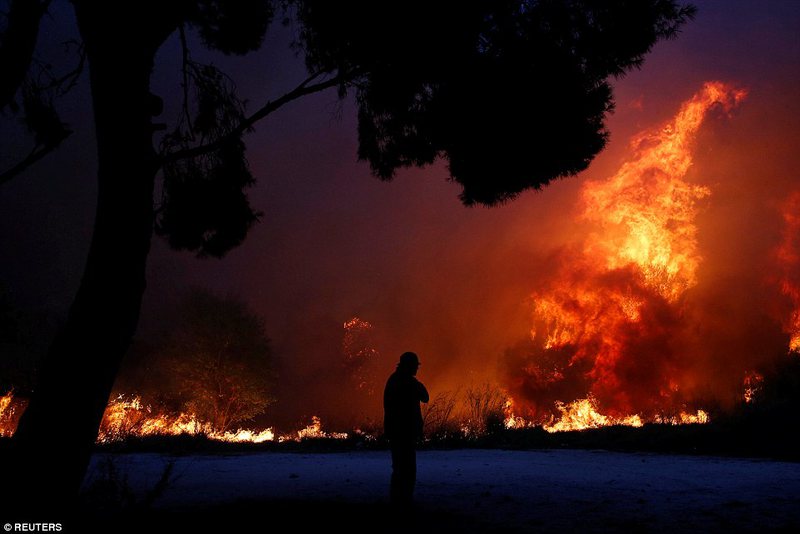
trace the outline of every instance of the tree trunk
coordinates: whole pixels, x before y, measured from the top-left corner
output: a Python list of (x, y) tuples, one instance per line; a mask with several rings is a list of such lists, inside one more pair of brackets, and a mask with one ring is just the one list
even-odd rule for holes
[[(87, 51), (97, 141), (98, 191), (95, 226), (83, 277), (63, 330), (58, 333), (41, 366), (36, 389), (12, 441), (11, 470), (19, 486), (19, 506), (32, 512), (62, 514), (73, 509), (90, 457), (100, 423), (119, 366), (137, 326), (145, 283), (145, 267), (152, 234), (154, 178), (157, 168), (152, 142), (153, 97), (148, 90), (155, 51), (175, 27), (162, 21), (158, 28), (144, 2), (133, 4), (74, 0), (78, 23)], [(30, 520), (60, 520), (56, 517), (37, 515)]]

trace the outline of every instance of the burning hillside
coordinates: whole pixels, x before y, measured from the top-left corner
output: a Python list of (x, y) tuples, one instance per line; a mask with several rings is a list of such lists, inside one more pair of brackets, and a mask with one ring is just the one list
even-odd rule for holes
[[(728, 113), (743, 101), (747, 92), (722, 83), (710, 82), (684, 104), (672, 120), (657, 129), (644, 131), (632, 140), (630, 157), (607, 179), (586, 182), (582, 190), (578, 238), (554, 253), (550, 259), (552, 269), (543, 277), (533, 295), (533, 326), (530, 340), (506, 352), (507, 382), (514, 401), (514, 412), (561, 429), (622, 423), (635, 425), (645, 421), (704, 422), (703, 402), (729, 405), (729, 401), (702, 389), (706, 383), (714, 383), (718, 377), (705, 375), (701, 364), (710, 352), (702, 333), (707, 324), (716, 324), (720, 320), (713, 304), (692, 294), (700, 282), (705, 254), (699, 245), (697, 217), (714, 188), (690, 180), (696, 138), (703, 123), (716, 112)], [(797, 195), (785, 205), (786, 231), (777, 255), (781, 292), (791, 299), (797, 311), (797, 213)], [(739, 376), (737, 383), (725, 385), (731, 397), (741, 398), (741, 389), (752, 388), (755, 369), (743, 366), (729, 371)], [(785, 323), (785, 330), (792, 335), (791, 348), (796, 348), (798, 323), (796, 310)], [(728, 338), (738, 335), (731, 322)], [(752, 354), (754, 368), (760, 356)]]
[[(461, 371), (473, 355), (452, 351), (460, 372), (456, 381), (438, 375), (444, 355), (420, 351), (434, 366), (423, 368), (422, 379), (450, 396), (430, 413), (469, 420), (471, 429), (482, 427), (469, 412), (469, 401), (454, 393), (470, 386), (465, 382), (489, 382), (491, 406), (499, 406), (507, 428), (541, 425), (549, 432), (614, 425), (640, 426), (648, 422), (676, 424), (707, 422), (710, 410), (753, 399), (774, 359), (800, 347), (800, 216), (800, 192), (786, 196), (781, 205), (769, 206), (775, 216), (773, 241), (762, 245), (769, 252), (750, 262), (749, 278), (738, 286), (724, 278), (726, 259), (719, 259), (719, 247), (707, 236), (709, 223), (703, 217), (718, 191), (716, 181), (705, 179), (695, 166), (705, 123), (718, 123), (746, 99), (746, 91), (720, 82), (708, 82), (665, 124), (633, 136), (627, 158), (610, 177), (585, 181), (579, 194), (576, 220), (560, 222), (574, 231), (557, 249), (538, 252), (543, 259), (532, 288), (530, 337), (504, 353), (501, 378), (479, 371), (467, 379)], [(199, 402), (190, 396), (208, 381), (204, 375), (185, 385), (180, 408), (156, 409), (123, 387), (109, 403), (98, 440), (106, 442), (129, 436), (201, 434), (224, 441), (261, 441), (344, 436), (323, 430), (318, 417), (306, 429), (298, 422), (318, 413), (337, 430), (349, 430), (368, 423), (377, 430), (380, 413), (380, 391), (394, 361), (381, 356), (395, 352), (386, 348), (385, 331), (399, 329), (390, 315), (381, 317), (379, 328), (359, 317), (324, 328), (311, 324), (306, 348), (285, 359), (277, 404), (257, 419), (225, 417), (226, 425), (214, 425), (198, 411)], [(233, 360), (210, 377), (231, 383), (229, 398), (243, 397), (238, 376), (255, 377), (262, 388), (261, 371), (235, 372), (241, 366)], [(0, 399), (0, 434), (9, 436), (24, 405), (13, 403), (10, 394)], [(180, 368), (197, 374), (197, 358), (184, 358), (189, 342), (176, 346)], [(288, 414), (294, 430), (276, 432), (271, 425)], [(236, 419), (260, 426), (262, 430), (236, 429), (229, 424)], [(207, 335), (209, 348), (225, 336)], [(217, 312), (204, 318), (217, 329)], [(436, 329), (436, 339), (454, 337)], [(173, 378), (183, 376), (183, 371), (166, 373)]]

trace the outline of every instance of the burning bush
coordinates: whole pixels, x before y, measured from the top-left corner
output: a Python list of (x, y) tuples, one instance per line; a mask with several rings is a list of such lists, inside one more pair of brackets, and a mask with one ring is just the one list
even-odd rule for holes
[(227, 432), (234, 424), (249, 420), (265, 411), (274, 400), (270, 395), (271, 373), (271, 351), (262, 320), (241, 301), (233, 298), (223, 298), (205, 290), (196, 289), (185, 296), (182, 304), (179, 325), (171, 334), (164, 350), (165, 365), (169, 369), (176, 392), (182, 401), (185, 409), (204, 421), (208, 421), (214, 431)]
[(489, 384), (484, 384), (483, 386), (468, 388), (465, 394), (466, 426), (471, 434), (483, 434), (496, 432), (504, 428), (505, 414), (505, 407), (508, 397), (499, 389)]
[(14, 396), (13, 391), (10, 391), (0, 398), (0, 437), (9, 437), (13, 434), (17, 427), (19, 420), (27, 405), (27, 401), (18, 398)]
[(436, 394), (429, 403), (423, 405), (422, 410), (423, 415), (424, 435), (430, 439), (439, 439), (456, 434), (461, 426), (456, 419), (454, 411), (458, 400), (457, 392), (449, 391), (443, 391)]
[(156, 337), (148, 344), (140, 342), (134, 345), (124, 363), (115, 385), (112, 406), (121, 413), (126, 410), (131, 417), (120, 418), (127, 425), (134, 425), (149, 410), (149, 417), (177, 418), (186, 413), (201, 422), (207, 432), (224, 433), (264, 412), (273, 401), (272, 353), (262, 320), (244, 302), (232, 297), (222, 297), (202, 289), (195, 289), (185, 294), (179, 305), (163, 324), (161, 337)]

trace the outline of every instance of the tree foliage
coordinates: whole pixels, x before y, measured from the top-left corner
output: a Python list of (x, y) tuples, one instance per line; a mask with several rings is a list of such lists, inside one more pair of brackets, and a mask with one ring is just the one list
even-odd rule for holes
[(209, 422), (215, 430), (226, 431), (234, 424), (251, 419), (264, 412), (274, 400), (271, 395), (272, 375), (272, 357), (269, 340), (265, 333), (262, 320), (242, 302), (234, 298), (218, 296), (206, 290), (196, 289), (187, 294), (181, 305), (177, 328), (170, 334), (163, 353), (157, 355), (170, 375), (174, 393), (181, 399), (185, 409), (197, 415), (199, 419)]
[(460, 198), (467, 204), (494, 204), (511, 199), (528, 188), (539, 189), (554, 179), (582, 172), (606, 143), (605, 116), (614, 107), (610, 79), (642, 64), (643, 58), (657, 40), (674, 36), (681, 24), (693, 16), (695, 9), (666, 0), (575, 0), (479, 1), (473, 2), (412, 0), (399, 2), (296, 2), (303, 26), (301, 38), (309, 70), (363, 72), (353, 83), (358, 104), (359, 158), (368, 161), (377, 177), (390, 180), (398, 168), (430, 164), (439, 156), (448, 161), (451, 178), (464, 188)]
[[(242, 242), (260, 214), (249, 206), (245, 190), (255, 183), (244, 154), (243, 135), (251, 125), (230, 81), (214, 67), (191, 61), (184, 31), (194, 28), (204, 46), (228, 54), (242, 54), (260, 48), (268, 28), (279, 13), (297, 29), (297, 49), (303, 53), (311, 77), (324, 75), (336, 81), (341, 97), (353, 92), (358, 106), (359, 158), (368, 162), (377, 178), (390, 180), (401, 167), (428, 165), (441, 157), (447, 161), (452, 180), (460, 184), (463, 203), (493, 205), (513, 198), (526, 189), (539, 189), (555, 179), (583, 171), (608, 140), (604, 119), (614, 104), (610, 79), (641, 65), (645, 55), (658, 40), (674, 37), (681, 25), (694, 15), (695, 8), (672, 0), (481, 0), (465, 3), (454, 0), (342, 1), (200, 0), (176, 3), (162, 9), (147, 5), (154, 16), (179, 27), (184, 47), (184, 116), (162, 143), (162, 152), (192, 154), (181, 160), (164, 159), (164, 184), (155, 229), (176, 249), (192, 250), (203, 256), (219, 257)], [(25, 90), (26, 117), (44, 154), (68, 135), (49, 100), (41, 98), (40, 91)], [(321, 89), (334, 84), (314, 84)]]
[(791, 350), (787, 356), (775, 360), (769, 368), (764, 370), (763, 380), (755, 389), (752, 401), (755, 410), (763, 417), (766, 412), (776, 419), (785, 418), (793, 423), (800, 419), (800, 352)]
[(189, 24), (197, 28), (203, 42), (208, 48), (218, 50), (228, 54), (243, 54), (260, 48), (267, 29), (274, 16), (275, 2), (264, 0), (199, 0), (195, 2), (187, 2), (189, 10), (188, 19)]

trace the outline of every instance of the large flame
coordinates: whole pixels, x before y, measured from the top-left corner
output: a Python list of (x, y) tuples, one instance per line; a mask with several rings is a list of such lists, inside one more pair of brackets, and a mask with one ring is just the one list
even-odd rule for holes
[(703, 259), (698, 251), (695, 219), (703, 199), (712, 193), (707, 187), (688, 182), (686, 175), (693, 161), (693, 143), (700, 127), (712, 109), (732, 110), (747, 94), (721, 82), (709, 82), (680, 108), (675, 117), (664, 126), (641, 133), (631, 143), (632, 155), (611, 178), (586, 182), (583, 188), (580, 223), (588, 227), (584, 239), (561, 250), (556, 256), (551, 275), (533, 295), (532, 342), (510, 356), (512, 363), (511, 389), (526, 414), (540, 420), (557, 419), (548, 429), (571, 429), (610, 424), (640, 424), (642, 419), (702, 420), (705, 416), (686, 409), (670, 334), (682, 320), (685, 293), (697, 283), (697, 273)]
[(782, 207), (782, 213), (784, 224), (782, 239), (776, 251), (777, 260), (780, 272), (780, 278), (779, 282), (781, 291), (789, 299), (792, 306), (792, 310), (788, 319), (785, 323), (785, 329), (790, 336), (789, 349), (795, 351), (800, 351), (800, 191), (796, 191), (785, 201)]

